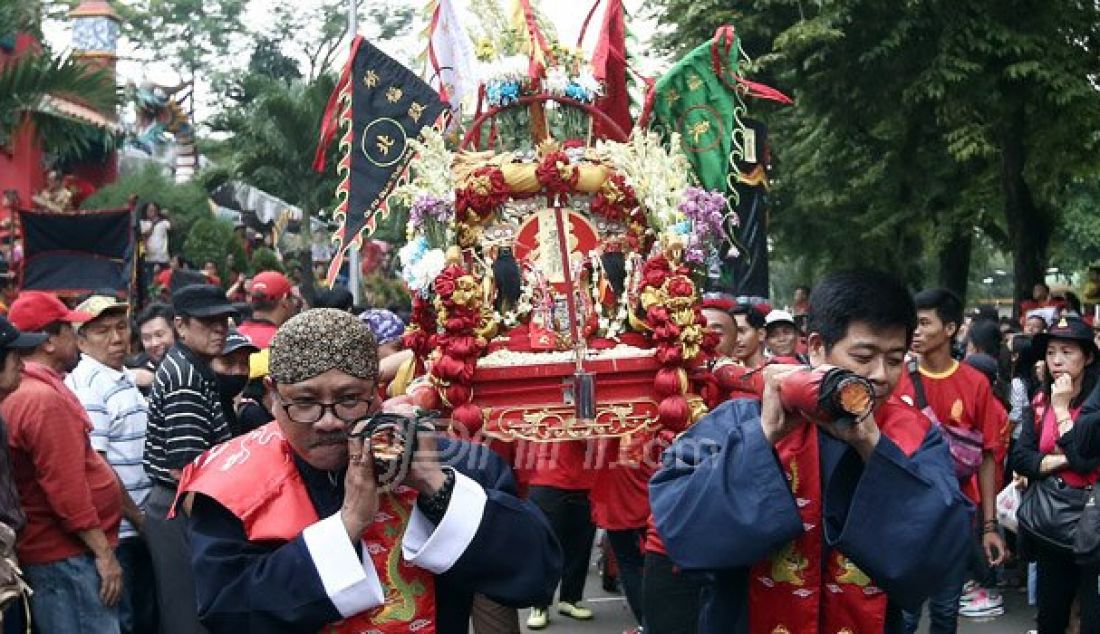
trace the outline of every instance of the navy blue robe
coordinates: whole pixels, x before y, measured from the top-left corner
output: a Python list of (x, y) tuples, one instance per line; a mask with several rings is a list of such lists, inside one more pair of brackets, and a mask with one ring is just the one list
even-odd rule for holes
[[(733, 634), (748, 632), (749, 568), (802, 534), (803, 523), (777, 454), (762, 432), (759, 402), (747, 398), (727, 402), (686, 431), (662, 457), (663, 466), (650, 482), (650, 499), (657, 528), (671, 559), (684, 569), (709, 572), (699, 632)], [(842, 552), (889, 595), (886, 632), (901, 632), (900, 608), (915, 609), (958, 566), (963, 565), (970, 548), (972, 505), (960, 492), (944, 439), (933, 425), (917, 451), (909, 458), (884, 433), (866, 465), (851, 446), (819, 430), (824, 546)]]
[[(314, 633), (343, 618), (329, 598), (302, 535), (284, 544), (249, 543), (242, 522), (213, 499), (197, 494), (188, 522), (200, 620), (214, 634)], [(443, 461), (482, 486), (488, 496), (476, 535), (449, 571), (435, 577), (436, 619), (439, 634), (467, 634), (472, 595), (479, 592), (506, 606), (521, 607), (550, 603), (561, 572), (561, 551), (546, 520), (537, 507), (518, 498), (511, 470), (496, 454), (482, 446), (454, 440), (439, 439)], [(338, 512), (342, 503), (344, 474), (321, 472), (295, 458), (318, 516), (324, 518)]]

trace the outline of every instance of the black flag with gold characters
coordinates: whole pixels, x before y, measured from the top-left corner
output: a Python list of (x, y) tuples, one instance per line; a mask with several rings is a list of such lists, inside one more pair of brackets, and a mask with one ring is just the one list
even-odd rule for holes
[(337, 189), (338, 206), (333, 215), (341, 225), (336, 234), (338, 245), (328, 276), (330, 283), (334, 280), (346, 250), (364, 231), (368, 235), (375, 231), (379, 215), (387, 213), (386, 199), (404, 173), (411, 155), (410, 141), (417, 138), (423, 129), (434, 124), (447, 109), (447, 105), (432, 87), (407, 68), (358, 35), (353, 42), (349, 60), (331, 97), (322, 122), (321, 135), (314, 161), (314, 170), (323, 171), (326, 151), (336, 133), (341, 134), (338, 173), (343, 177)]

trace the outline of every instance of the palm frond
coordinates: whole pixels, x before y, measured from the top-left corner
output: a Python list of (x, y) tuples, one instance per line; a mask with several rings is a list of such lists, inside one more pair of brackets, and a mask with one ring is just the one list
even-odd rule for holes
[(78, 102), (107, 115), (112, 115), (118, 102), (118, 94), (112, 78), (105, 70), (91, 67), (76, 59), (66, 56), (53, 58), (41, 53), (27, 53), (0, 66), (0, 144), (4, 144), (27, 119), (34, 125), (39, 139), (44, 145), (68, 150), (79, 149), (83, 142), (68, 138), (76, 133), (88, 137), (88, 132), (80, 133), (74, 132), (81, 128), (96, 129), (91, 125), (69, 120), (69, 125), (60, 124), (62, 117), (54, 113), (42, 112), (43, 99), (48, 95)]

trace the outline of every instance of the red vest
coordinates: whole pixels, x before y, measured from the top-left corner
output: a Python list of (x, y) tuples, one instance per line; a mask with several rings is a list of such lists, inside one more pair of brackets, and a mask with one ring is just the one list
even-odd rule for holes
[[(749, 590), (749, 631), (753, 634), (850, 634), (883, 632), (888, 597), (872, 580), (841, 553), (824, 547), (818, 432), (817, 425), (806, 424), (780, 441), (776, 448), (803, 521), (805, 532), (767, 559), (756, 564), (750, 569)], [(880, 431), (897, 444), (907, 456), (918, 450), (931, 424), (916, 410), (892, 397), (875, 415)]]
[[(279, 545), (295, 538), (319, 519), (292, 456), (290, 447), (276, 423), (273, 422), (213, 448), (184, 469), (179, 486), (179, 495), (189, 492), (201, 493), (217, 501), (242, 521), (249, 541)], [(385, 593), (385, 604), (325, 627), (324, 634), (372, 632), (383, 634), (407, 633), (432, 634), (436, 633), (434, 582), (432, 573), (404, 562), (400, 544), (418, 493), (409, 487), (400, 487), (393, 492), (382, 494), (375, 521), (362, 536), (365, 551), (369, 554)]]

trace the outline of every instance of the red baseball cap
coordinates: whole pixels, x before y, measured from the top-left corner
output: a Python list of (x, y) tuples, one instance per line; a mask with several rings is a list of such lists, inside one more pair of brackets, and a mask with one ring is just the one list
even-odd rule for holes
[(64, 303), (53, 294), (37, 291), (28, 291), (20, 294), (10, 307), (8, 317), (12, 324), (22, 331), (39, 331), (49, 324), (60, 321), (75, 324), (81, 324), (91, 320), (95, 317), (91, 313), (69, 309)]
[(284, 298), (292, 292), (292, 285), (286, 276), (276, 271), (264, 271), (254, 276), (250, 289), (250, 294), (254, 299), (275, 300)]

